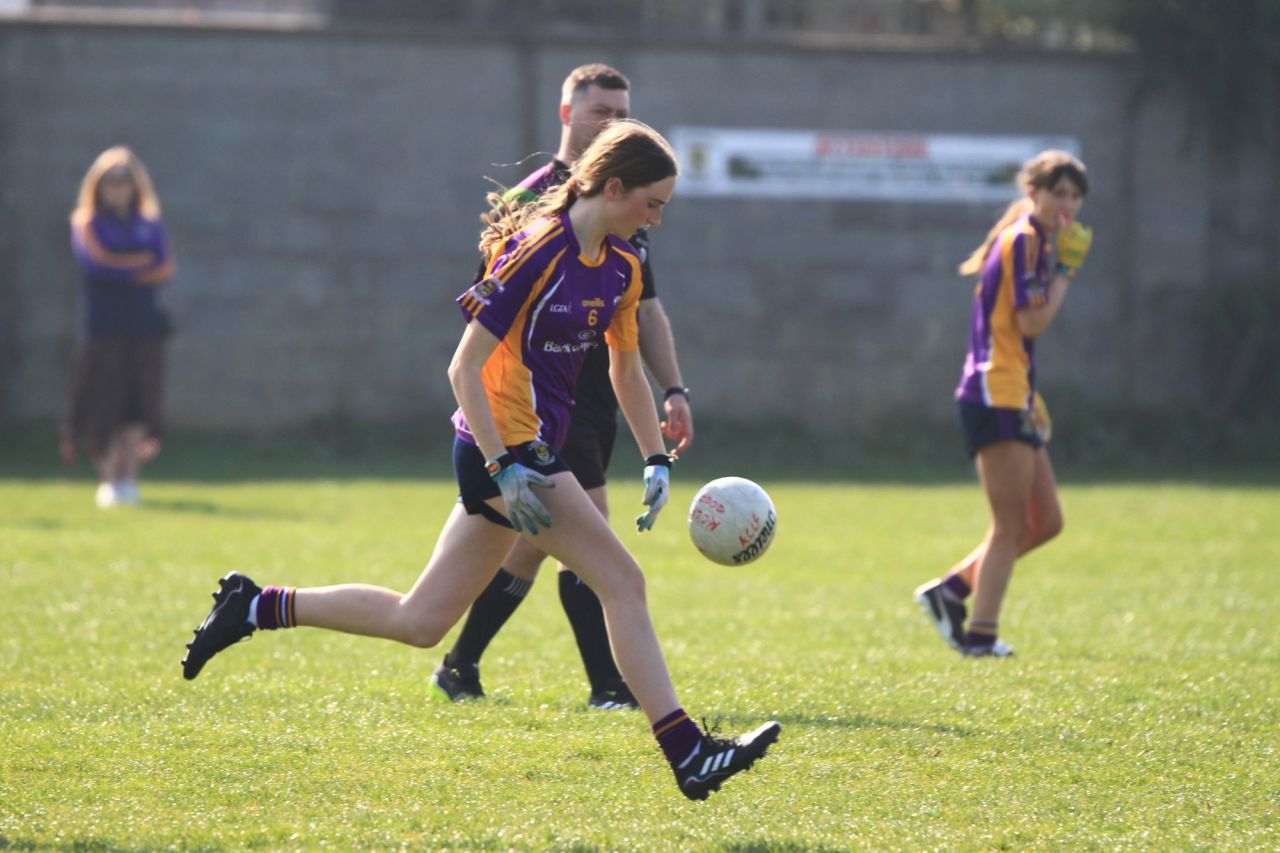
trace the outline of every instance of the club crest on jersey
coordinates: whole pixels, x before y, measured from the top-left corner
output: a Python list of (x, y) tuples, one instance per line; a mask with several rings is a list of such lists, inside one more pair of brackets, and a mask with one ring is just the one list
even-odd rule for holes
[(489, 299), (495, 292), (503, 292), (503, 284), (494, 277), (487, 277), (471, 287), (471, 293), (478, 301), (487, 306), (490, 304)]

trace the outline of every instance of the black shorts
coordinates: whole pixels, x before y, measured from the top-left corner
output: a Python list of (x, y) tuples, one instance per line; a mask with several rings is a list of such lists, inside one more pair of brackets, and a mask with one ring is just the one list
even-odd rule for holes
[(961, 401), (958, 405), (959, 414), (965, 437), (966, 450), (971, 458), (975, 457), (978, 451), (987, 445), (1007, 441), (1016, 441), (1028, 444), (1034, 449), (1042, 447), (1042, 440), (1032, 424), (1029, 409), (1023, 410), (996, 408)]
[(560, 454), (585, 491), (606, 485), (606, 472), (610, 462), (617, 435), (617, 417), (588, 417), (575, 412)]
[[(455, 438), (453, 449), (453, 464), (459, 488), (459, 501), (470, 515), (478, 514), (502, 526), (511, 527), (509, 521), (485, 502), (490, 499), (501, 496), (501, 490), (485, 468), (486, 458), (477, 446)], [(505, 448), (514, 455), (518, 463), (546, 476), (569, 470), (568, 466), (546, 443), (535, 441)]]

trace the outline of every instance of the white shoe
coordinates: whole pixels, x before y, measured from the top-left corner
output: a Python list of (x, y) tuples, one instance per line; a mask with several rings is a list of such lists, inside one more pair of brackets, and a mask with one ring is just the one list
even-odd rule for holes
[(136, 481), (123, 481), (114, 485), (117, 503), (129, 505), (137, 505), (140, 501), (140, 497)]
[(95, 502), (98, 508), (108, 508), (116, 505), (120, 502), (115, 487), (112, 483), (104, 482), (99, 484), (95, 496)]
[(1014, 656), (1014, 648), (1001, 640), (997, 639), (995, 643), (991, 646), (983, 647), (967, 647), (963, 650), (962, 654), (967, 657), (986, 657), (988, 656), (1001, 658)]

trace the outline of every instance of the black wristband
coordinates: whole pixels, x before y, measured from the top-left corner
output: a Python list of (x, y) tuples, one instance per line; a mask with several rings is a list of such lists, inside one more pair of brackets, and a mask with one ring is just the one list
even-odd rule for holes
[(485, 469), (491, 477), (495, 477), (503, 470), (510, 467), (515, 464), (516, 460), (513, 454), (509, 451), (504, 451), (486, 462)]
[(688, 387), (680, 386), (673, 386), (665, 390), (663, 397), (664, 402), (673, 396), (680, 395), (688, 399), (690, 394), (690, 390)]
[(645, 461), (646, 466), (660, 465), (670, 469), (673, 463), (673, 457), (666, 453), (659, 453), (648, 456)]

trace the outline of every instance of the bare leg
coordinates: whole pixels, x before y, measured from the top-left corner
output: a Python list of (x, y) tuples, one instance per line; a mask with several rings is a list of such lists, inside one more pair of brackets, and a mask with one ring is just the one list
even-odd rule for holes
[[(548, 554), (528, 538), (519, 537), (502, 565), (507, 572), (522, 579), (530, 581), (534, 580), (542, 563)], [(588, 496), (607, 520), (608, 517), (607, 487), (602, 486), (586, 491)], [(558, 567), (561, 572), (568, 569), (561, 563)]]
[(613, 652), (623, 676), (652, 724), (677, 709), (679, 705), (647, 607), (644, 575), (633, 558), (617, 538), (599, 510), (570, 473), (555, 474), (556, 488), (540, 495), (555, 521), (553, 527), (538, 534), (536, 543), (586, 581), (601, 600)]
[[(1056, 482), (1047, 449), (1041, 448), (1036, 453), (1035, 471), (1029, 505), (1026, 531), (1017, 546), (1017, 556), (1021, 557), (1056, 537), (1063, 530), (1063, 515), (1057, 492)], [(974, 584), (975, 571), (986, 546), (985, 539), (946, 574), (958, 574), (972, 588)]]
[(1027, 508), (1031, 496), (1036, 454), (1030, 446), (1017, 442), (1001, 442), (983, 447), (977, 454), (977, 466), (992, 512), (992, 523), (979, 560), (975, 577), (972, 621), (996, 623), (1021, 542), (1027, 529)]
[(118, 455), (116, 461), (116, 482), (132, 482), (136, 480), (141, 466), (143, 443), (146, 437), (146, 426), (139, 423), (131, 423), (120, 428), (113, 439), (118, 442)]
[(297, 590), (295, 604), (297, 624), (395, 640), (424, 648), (436, 645), (493, 577), (517, 536), (513, 531), (500, 527), (478, 515), (468, 515), (460, 504), (456, 504), (442, 532), (429, 562), (411, 590), (404, 595), (387, 588), (361, 584), (351, 584)]
[[(610, 516), (607, 491), (607, 486), (600, 486), (585, 491), (587, 495), (599, 511), (604, 519), (608, 520)], [(564, 563), (558, 563), (558, 571), (572, 571)]]

